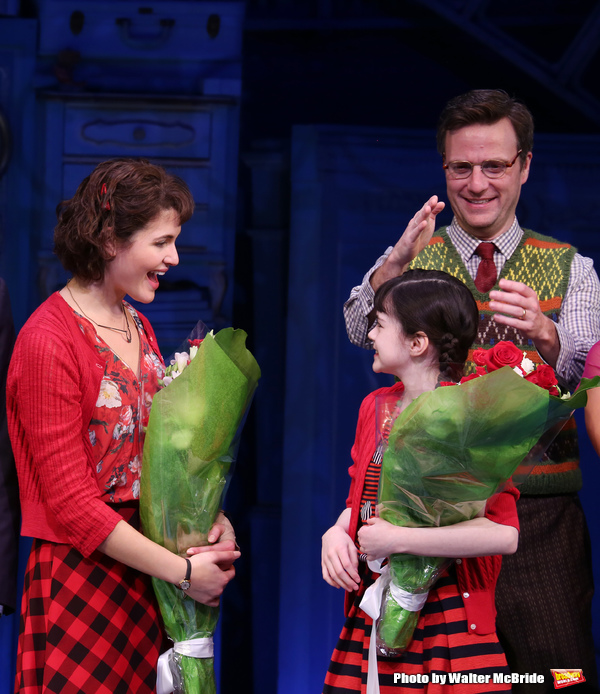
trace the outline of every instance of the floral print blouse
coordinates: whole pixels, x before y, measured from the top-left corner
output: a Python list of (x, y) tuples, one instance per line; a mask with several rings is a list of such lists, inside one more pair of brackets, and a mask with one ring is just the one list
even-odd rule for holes
[(106, 365), (94, 414), (89, 426), (88, 432), (94, 455), (99, 486), (104, 500), (111, 503), (120, 503), (139, 499), (143, 441), (153, 396), (159, 388), (158, 381), (164, 374), (164, 365), (160, 356), (155, 353), (149, 342), (141, 321), (133, 307), (125, 302), (125, 306), (132, 316), (140, 337), (140, 379), (97, 334), (91, 322), (74, 310), (74, 314), (84, 335), (106, 361)]

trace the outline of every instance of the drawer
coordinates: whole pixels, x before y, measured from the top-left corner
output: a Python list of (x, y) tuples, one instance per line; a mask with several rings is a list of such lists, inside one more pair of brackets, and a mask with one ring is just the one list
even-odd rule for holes
[(55, 55), (66, 49), (79, 52), (83, 58), (107, 59), (128, 58), (136, 59), (161, 58), (171, 62), (185, 58), (223, 61), (240, 60), (244, 9), (244, 2), (195, 2), (182, 0), (138, 2), (119, 1), (111, 2), (64, 0), (39, 0), (39, 21), (40, 27), (39, 52), (42, 57)]
[(64, 154), (71, 155), (98, 156), (103, 159), (108, 156), (141, 156), (151, 158), (209, 159), (211, 154), (212, 112), (195, 109), (175, 110), (150, 104), (128, 108), (123, 102), (117, 106), (98, 103), (69, 103), (65, 108), (64, 131)]

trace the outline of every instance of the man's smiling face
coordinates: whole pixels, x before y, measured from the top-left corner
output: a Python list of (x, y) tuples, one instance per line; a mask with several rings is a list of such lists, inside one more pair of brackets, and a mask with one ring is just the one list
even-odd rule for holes
[[(487, 178), (479, 166), (474, 167), (470, 176), (465, 179), (452, 179), (446, 171), (447, 191), (450, 204), (460, 226), (470, 234), (483, 240), (491, 240), (507, 230), (513, 222), (522, 184), (527, 181), (532, 154), (528, 152), (524, 165), (519, 157), (515, 163), (501, 178), (493, 179)], [(499, 160), (507, 163), (513, 160), (518, 150), (516, 133), (509, 119), (505, 118), (491, 125), (480, 124), (467, 126), (447, 133), (444, 159), (446, 163), (454, 161), (468, 161), (475, 165), (490, 160)]]

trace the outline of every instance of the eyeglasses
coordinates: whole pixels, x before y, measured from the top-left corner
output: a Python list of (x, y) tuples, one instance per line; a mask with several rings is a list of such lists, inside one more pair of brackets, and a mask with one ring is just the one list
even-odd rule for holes
[(486, 177), (493, 179), (497, 179), (503, 177), (508, 169), (514, 165), (522, 150), (519, 150), (511, 162), (507, 162), (500, 160), (488, 160), (478, 164), (474, 164), (468, 161), (453, 161), (443, 165), (443, 169), (447, 171), (450, 179), (466, 179), (471, 175), (475, 166), (479, 166)]

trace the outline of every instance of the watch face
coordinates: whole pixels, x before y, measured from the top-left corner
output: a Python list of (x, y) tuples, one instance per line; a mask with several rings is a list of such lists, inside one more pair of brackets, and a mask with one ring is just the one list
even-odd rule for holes
[(183, 590), (184, 591), (189, 589), (191, 584), (189, 580), (185, 580), (185, 579), (181, 581), (179, 585), (182, 591)]

